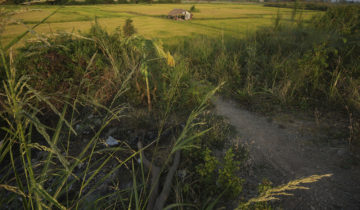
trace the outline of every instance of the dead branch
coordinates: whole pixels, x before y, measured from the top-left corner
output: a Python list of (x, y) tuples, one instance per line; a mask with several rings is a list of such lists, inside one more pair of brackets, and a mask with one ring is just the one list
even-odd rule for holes
[(169, 194), (172, 181), (174, 175), (178, 167), (180, 160), (180, 151), (177, 151), (175, 154), (175, 159), (174, 157), (173, 163), (167, 174), (166, 178), (162, 191), (160, 195), (157, 199), (154, 208), (155, 210), (159, 210), (163, 209)]
[[(175, 157), (173, 161), (173, 163), (168, 172), (165, 181), (164, 185), (160, 194), (161, 195), (158, 195), (159, 187), (159, 182), (161, 171), (160, 167), (156, 166), (156, 165), (151, 163), (145, 156), (143, 152), (144, 151), (141, 151), (142, 161), (146, 168), (148, 168), (151, 172), (152, 177), (151, 180), (151, 188), (149, 200), (147, 208), (149, 210), (159, 210), (163, 209), (164, 206), (169, 195), (172, 181), (174, 175), (177, 169), (180, 162), (180, 151), (175, 152)], [(137, 146), (139, 150), (142, 150), (142, 143), (139, 141)]]
[(139, 150), (141, 151), (142, 162), (149, 171), (151, 171), (152, 176), (151, 179), (151, 183), (150, 194), (148, 203), (147, 210), (152, 210), (152, 206), (153, 207), (156, 200), (156, 198), (158, 195), (159, 181), (161, 169), (153, 164), (148, 160), (147, 159), (142, 150), (142, 143), (139, 141), (137, 145)]

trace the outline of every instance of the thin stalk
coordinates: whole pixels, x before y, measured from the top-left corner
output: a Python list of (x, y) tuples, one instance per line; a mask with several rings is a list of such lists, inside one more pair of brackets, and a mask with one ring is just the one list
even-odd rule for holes
[[(24, 188), (16, 169), (15, 163), (12, 150), (12, 145), (10, 145), (10, 152), (9, 150), (11, 164), (14, 172), (16, 181), (19, 188), (22, 192), (24, 192)], [(27, 209), (28, 207), (27, 199), (24, 197), (22, 197), (22, 200), (24, 209)]]
[(148, 106), (148, 110), (150, 113), (152, 109), (151, 100), (149, 87), (148, 74), (146, 70), (145, 80), (146, 82), (147, 94)]

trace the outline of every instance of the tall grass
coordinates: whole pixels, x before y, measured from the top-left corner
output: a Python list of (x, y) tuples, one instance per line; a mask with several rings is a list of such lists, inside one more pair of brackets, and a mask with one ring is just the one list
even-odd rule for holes
[[(91, 158), (96, 152), (95, 147), (99, 142), (99, 136), (108, 123), (115, 119), (119, 119), (124, 109), (123, 105), (119, 105), (112, 107), (108, 111), (103, 120), (103, 124), (82, 150), (75, 156), (71, 155), (68, 151), (62, 151), (59, 146), (66, 141), (69, 145), (70, 134), (67, 139), (61, 139), (61, 134), (66, 130), (74, 134), (76, 134), (72, 124), (65, 117), (69, 109), (67, 107), (71, 107), (75, 110), (79, 98), (83, 95), (78, 95), (72, 103), (68, 105), (64, 105), (61, 112), (56, 109), (48, 99), (39, 92), (35, 90), (28, 84), (28, 80), (25, 76), (17, 77), (11, 54), (8, 63), (6, 60), (4, 51), (2, 49), (1, 53), (7, 78), (3, 81), (4, 99), (6, 100), (2, 104), (1, 118), (8, 124), (3, 128), (6, 133), (3, 142), (3, 149), (1, 163), (4, 167), (9, 169), (13, 173), (8, 173), (4, 180), (2, 187), (18, 194), (20, 194), (23, 202), (23, 208), (28, 209), (35, 209), (50, 208), (55, 205), (57, 208), (64, 209), (80, 203), (85, 196), (82, 196), (81, 189), (77, 198), (67, 201), (67, 206), (61, 204), (58, 200), (75, 181), (67, 182), (70, 177), (76, 177), (73, 170), (83, 162), (92, 163)], [(35, 106), (43, 101), (58, 117), (57, 127), (51, 128), (41, 122), (38, 115), (41, 114), (41, 107)], [(92, 169), (92, 176), (87, 177), (87, 170), (81, 174), (83, 182), (81, 184), (80, 189), (85, 188), (94, 177), (112, 157), (114, 153), (123, 148), (119, 147), (110, 150), (104, 158), (103, 164)], [(32, 155), (40, 151), (45, 152), (45, 157), (34, 165), (34, 159)], [(126, 80), (123, 85), (119, 90), (120, 94), (126, 86)], [(46, 144), (41, 144), (41, 139), (45, 140)], [(8, 202), (13, 203), (14, 199), (9, 199)], [(9, 157), (11, 164), (6, 164)], [(15, 175), (15, 180), (11, 179), (12, 175)], [(5, 196), (12, 196), (5, 192)], [(125, 163), (121, 163), (118, 167)]]

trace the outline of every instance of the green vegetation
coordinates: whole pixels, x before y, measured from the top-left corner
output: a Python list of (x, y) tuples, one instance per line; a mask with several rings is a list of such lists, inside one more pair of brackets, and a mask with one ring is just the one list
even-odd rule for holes
[[(349, 113), (352, 124), (351, 145), (357, 145), (360, 107), (359, 37), (360, 7), (334, 7), (309, 20), (306, 11), (275, 10), (254, 5), (224, 5), (220, 10), (212, 5), (199, 5), (198, 19), (190, 22), (176, 22), (158, 17), (170, 8), (168, 4), (149, 9), (150, 5), (103, 6), (99, 7), (86, 6), (65, 8), (48, 19), (52, 26), (67, 25), (64, 30), (44, 36), (39, 33), (46, 24), (42, 24), (35, 28), (34, 23), (51, 14), (57, 8), (45, 6), (31, 16), (14, 10), (10, 13), (1, 9), (2, 42), (8, 44), (6, 48), (1, 46), (0, 87), (0, 167), (0, 207), (17, 209), (68, 208), (82, 209), (93, 208), (138, 209), (191, 208), (200, 209), (211, 209), (230, 205), (235, 208), (271, 208), (266, 204), (256, 204), (274, 199), (290, 190), (307, 188), (300, 184), (311, 183), (329, 175), (317, 175), (292, 181), (279, 187), (272, 187), (267, 183), (261, 184), (258, 197), (247, 200), (242, 199), (244, 186), (242, 171), (246, 171), (247, 151), (245, 147), (233, 143), (234, 133), (231, 127), (222, 119), (209, 112), (210, 99), (216, 93), (222, 93), (235, 98), (257, 110), (270, 111), (276, 106), (298, 109), (342, 110)], [(176, 38), (177, 43), (168, 41), (164, 46), (160, 40), (152, 40), (142, 36), (147, 27), (156, 36), (156, 30), (148, 23), (155, 20), (169, 31), (168, 37), (175, 38), (172, 29), (179, 28), (201, 34), (213, 31), (213, 36), (200, 35), (189, 38)], [(20, 36), (10, 43), (9, 32), (17, 27), (8, 16), (17, 17), (23, 16), (34, 29), (36, 39), (24, 43), (17, 49), (12, 49), (16, 44), (20, 44), (21, 31), (12, 32)], [(231, 29), (232, 24), (243, 19), (250, 21), (267, 19), (267, 26), (246, 35), (244, 30)], [(66, 32), (74, 24), (74, 18), (81, 27), (76, 29), (90, 29), (77, 33)], [(90, 27), (82, 24), (93, 17), (87, 16), (91, 11), (98, 17)], [(102, 25), (116, 25), (116, 29), (107, 30)], [(210, 19), (218, 13), (220, 19)], [(222, 30), (216, 27), (224, 22)], [(74, 16), (66, 15), (72, 11)]]

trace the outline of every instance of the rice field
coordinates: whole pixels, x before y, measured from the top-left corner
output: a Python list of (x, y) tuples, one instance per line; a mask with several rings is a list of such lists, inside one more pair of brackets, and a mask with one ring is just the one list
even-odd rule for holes
[[(115, 5), (96, 5), (64, 6), (54, 15), (47, 20), (45, 24), (41, 24), (33, 33), (29, 34), (27, 38), (35, 38), (42, 34), (56, 33), (60, 31), (71, 32), (85, 31), (89, 29), (95, 18), (109, 31), (114, 31), (117, 27), (122, 26), (127, 18), (131, 18), (139, 34), (149, 38), (157, 38), (169, 40), (175, 37), (191, 36), (196, 34), (216, 36), (225, 34), (238, 37), (253, 31), (259, 27), (269, 25), (273, 23), (276, 15), (279, 11), (284, 22), (291, 20), (292, 9), (282, 8), (265, 7), (261, 4), (194, 4), (200, 11), (193, 14), (193, 20), (189, 21), (175, 21), (166, 19), (167, 13), (174, 8), (180, 8), (189, 10), (193, 4), (125, 4), (117, 4)], [(6, 44), (15, 37), (28, 29), (56, 10), (59, 6), (32, 5), (34, 6), (4, 6), (6, 9), (16, 11), (12, 18), (13, 22), (7, 25), (4, 32), (1, 37), (1, 43)], [(306, 20), (311, 18), (318, 11), (307, 11), (305, 10), (296, 14)]]

